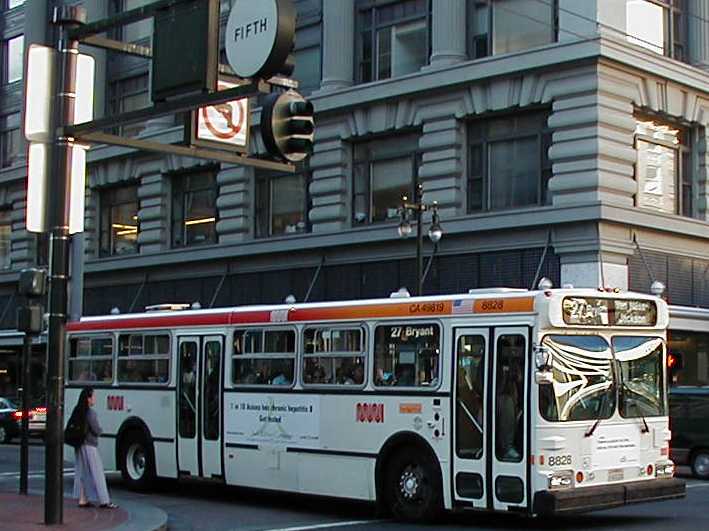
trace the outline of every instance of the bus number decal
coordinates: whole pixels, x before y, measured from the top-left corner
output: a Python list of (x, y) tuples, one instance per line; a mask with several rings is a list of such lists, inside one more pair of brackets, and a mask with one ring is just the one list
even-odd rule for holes
[(564, 466), (572, 464), (572, 455), (561, 455), (559, 456), (550, 456), (548, 459), (548, 466)]
[(445, 306), (443, 302), (432, 302), (430, 303), (423, 303), (411, 304), (409, 307), (409, 313), (413, 314), (418, 313), (443, 313), (445, 310)]
[(271, 311), (270, 316), (270, 321), (274, 323), (288, 322), (288, 310), (286, 309), (284, 310), (275, 310)]
[(384, 404), (357, 403), (356, 408), (356, 421), (363, 423), (384, 423)]
[(124, 396), (115, 396), (109, 395), (107, 398), (107, 409), (110, 410), (120, 411), (124, 410)]

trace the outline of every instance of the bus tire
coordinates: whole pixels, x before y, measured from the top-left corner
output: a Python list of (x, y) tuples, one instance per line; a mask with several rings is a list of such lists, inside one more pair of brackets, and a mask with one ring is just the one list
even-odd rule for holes
[(124, 482), (129, 488), (136, 490), (145, 490), (151, 486), (155, 478), (155, 472), (154, 455), (152, 446), (148, 441), (147, 437), (142, 431), (134, 430), (129, 431), (121, 438), (119, 454), (121, 475)]
[(387, 464), (385, 473), (384, 494), (388, 507), (396, 519), (407, 521), (432, 521), (440, 511), (442, 506), (442, 493), (441, 479), (434, 462), (427, 452), (419, 448), (408, 446), (394, 451)]
[(691, 465), (693, 474), (696, 478), (703, 479), (709, 479), (709, 450), (702, 449), (695, 452), (692, 458)]

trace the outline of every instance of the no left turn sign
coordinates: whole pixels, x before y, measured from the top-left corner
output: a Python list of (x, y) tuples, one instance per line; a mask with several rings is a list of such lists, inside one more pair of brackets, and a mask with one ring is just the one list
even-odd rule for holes
[[(202, 107), (197, 111), (196, 130), (195, 140), (200, 141), (214, 142), (240, 148), (246, 148), (248, 144), (249, 116), (248, 98), (238, 99), (212, 106)], [(237, 86), (236, 84), (220, 81), (219, 86), (220, 91)]]

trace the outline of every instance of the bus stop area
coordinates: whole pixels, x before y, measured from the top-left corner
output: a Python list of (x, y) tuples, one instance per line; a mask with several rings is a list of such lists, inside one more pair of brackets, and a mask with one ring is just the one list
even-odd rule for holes
[[(106, 510), (95, 507), (87, 508), (79, 508), (74, 499), (66, 498), (64, 504), (62, 529), (69, 531), (161, 531), (167, 529), (167, 514), (159, 508), (131, 500), (116, 499), (117, 509)], [(44, 524), (44, 500), (42, 496), (32, 495), (23, 495), (7, 492), (0, 492), (0, 529), (19, 531), (33, 531), (48, 528)]]

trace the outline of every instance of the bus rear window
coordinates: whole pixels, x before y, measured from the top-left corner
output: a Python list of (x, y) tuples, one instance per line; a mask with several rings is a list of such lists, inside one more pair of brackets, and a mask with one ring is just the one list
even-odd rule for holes
[(375, 350), (374, 371), (375, 385), (382, 387), (392, 386), (403, 387), (423, 387), (427, 388), (436, 387), (438, 383), (440, 356), (440, 328), (438, 324), (432, 323), (404, 323), (376, 327), (375, 333)]

